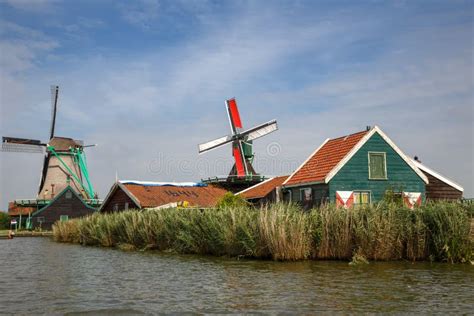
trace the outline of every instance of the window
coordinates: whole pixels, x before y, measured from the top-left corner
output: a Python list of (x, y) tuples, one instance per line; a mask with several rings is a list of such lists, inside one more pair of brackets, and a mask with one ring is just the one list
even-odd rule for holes
[(365, 205), (370, 203), (370, 191), (354, 191), (353, 194), (353, 204), (356, 205)]
[(69, 217), (68, 219), (68, 215), (60, 215), (60, 221), (63, 222), (68, 221)]
[(303, 188), (305, 189), (300, 189), (300, 200), (305, 202), (312, 201), (312, 189), (310, 188)]
[(113, 207), (113, 211), (116, 212), (118, 211), (118, 204), (114, 204)]
[(368, 154), (369, 166), (369, 179), (387, 179), (386, 157), (386, 153), (382, 152), (369, 152)]
[(129, 208), (129, 204), (127, 201), (124, 206), (125, 211), (127, 211)]
[(65, 195), (66, 200), (67, 199), (71, 199), (72, 197), (72, 192), (71, 191), (67, 191)]

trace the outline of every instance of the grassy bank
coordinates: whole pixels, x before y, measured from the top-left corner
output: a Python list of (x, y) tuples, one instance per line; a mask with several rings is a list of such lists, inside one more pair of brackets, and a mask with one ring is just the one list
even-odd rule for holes
[(439, 203), (427, 204), (415, 210), (411, 210), (392, 204), (381, 203), (358, 209), (347, 210), (328, 205), (310, 212), (303, 212), (295, 205), (276, 204), (263, 209), (254, 209), (243, 206), (201, 211), (194, 209), (169, 209), (157, 211), (132, 211), (110, 214), (98, 214), (85, 218), (56, 223), (53, 227), (55, 241), (127, 249), (151, 249), (184, 253), (236, 256), (281, 260), (324, 259), (338, 259), (349, 260), (353, 258), (373, 260), (426, 260), (450, 262), (467, 262), (474, 259), (473, 241), (469, 238), (472, 213), (472, 206), (463, 206), (457, 203)]

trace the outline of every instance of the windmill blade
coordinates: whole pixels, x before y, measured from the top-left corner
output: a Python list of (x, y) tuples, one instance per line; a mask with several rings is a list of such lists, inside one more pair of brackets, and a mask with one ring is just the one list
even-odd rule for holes
[(38, 198), (42, 199), (40, 198), (43, 198), (39, 196), (42, 190), (45, 183), (47, 173), (49, 164), (50, 155), (46, 154), (45, 153), (44, 157), (42, 169), (41, 174), (40, 183), (38, 193)]
[(46, 144), (42, 144), (40, 140), (26, 139), (22, 138), (10, 137), (2, 137), (2, 142), (1, 151), (6, 152), (16, 152), (39, 153), (43, 153)]
[(247, 168), (244, 156), (242, 145), (240, 140), (235, 140), (232, 145), (233, 155), (235, 160), (235, 164), (237, 175), (237, 177), (245, 177), (247, 173)]
[(226, 107), (232, 132), (234, 133), (232, 134), (236, 134), (238, 130), (239, 129), (243, 128), (240, 116), (235, 98), (231, 98), (233, 99), (226, 100)]
[(57, 107), (59, 90), (59, 86), (53, 85), (51, 87), (51, 95), (52, 111), (52, 115), (50, 133), (50, 138), (51, 140), (54, 136), (55, 127), (56, 117)]
[(201, 144), (198, 145), (199, 151), (200, 154), (207, 151), (211, 150), (228, 143), (232, 141), (232, 137), (230, 136), (225, 136), (220, 138)]
[(248, 130), (240, 134), (245, 138), (246, 141), (251, 141), (259, 138), (275, 131), (278, 130), (278, 126), (276, 120), (273, 120), (255, 127)]

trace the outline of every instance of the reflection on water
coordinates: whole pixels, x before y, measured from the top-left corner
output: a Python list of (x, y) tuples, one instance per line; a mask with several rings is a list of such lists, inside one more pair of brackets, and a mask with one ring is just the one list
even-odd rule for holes
[(18, 314), (97, 314), (114, 315), (147, 314), (159, 312), (189, 312), (212, 313), (241, 312), (290, 312), (305, 313), (323, 311), (374, 312), (472, 313), (474, 309), (474, 267), (469, 265), (458, 265), (396, 262), (392, 263), (374, 263), (364, 266), (350, 266), (345, 262), (308, 262), (285, 263), (152, 253), (128, 253), (110, 249), (94, 248), (55, 243), (45, 238), (18, 238), (11, 240), (0, 240), (0, 256), (1, 260), (0, 281), (2, 292), (0, 296), (0, 311)]

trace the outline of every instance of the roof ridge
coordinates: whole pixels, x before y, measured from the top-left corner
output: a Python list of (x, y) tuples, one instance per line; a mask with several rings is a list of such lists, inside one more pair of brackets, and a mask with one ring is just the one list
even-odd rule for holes
[(329, 139), (330, 141), (333, 140), (337, 140), (341, 138), (347, 138), (353, 136), (357, 134), (366, 133), (370, 132), (366, 130), (363, 131), (361, 131), (357, 132), (342, 136), (334, 138)]

